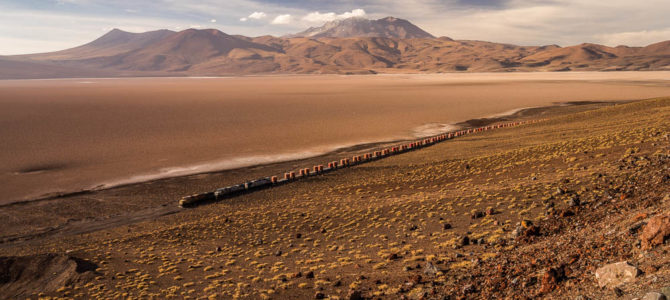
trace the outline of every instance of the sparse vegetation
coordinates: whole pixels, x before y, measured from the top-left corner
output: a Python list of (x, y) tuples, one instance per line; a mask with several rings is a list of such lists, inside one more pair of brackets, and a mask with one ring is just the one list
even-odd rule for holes
[[(530, 283), (543, 269), (570, 261), (570, 256), (588, 248), (580, 248), (587, 238), (598, 254), (583, 252), (580, 256), (604, 261), (613, 257), (634, 259), (638, 253), (632, 245), (621, 246), (626, 255), (608, 245), (626, 238), (610, 236), (597, 218), (605, 207), (613, 212), (607, 222), (618, 222), (615, 233), (626, 229), (630, 215), (618, 213), (635, 209), (653, 214), (668, 206), (668, 185), (647, 189), (667, 168), (670, 145), (670, 99), (659, 99), (614, 106), (568, 107), (547, 112), (551, 120), (541, 123), (475, 134), (431, 147), (331, 174), (197, 208), (147, 222), (113, 228), (74, 237), (47, 240), (37, 248), (26, 244), (0, 249), (4, 255), (67, 251), (97, 263), (99, 276), (82, 285), (64, 285), (48, 295), (91, 298), (184, 297), (238, 298), (315, 297), (315, 293), (345, 299), (351, 289), (379, 297), (428, 293), (461, 294), (467, 281), (485, 298), (518, 295), (537, 297), (540, 283)], [(569, 290), (593, 297), (609, 297), (606, 291), (589, 289), (592, 269), (600, 263), (583, 259), (571, 266), (572, 276), (547, 292), (560, 299)], [(555, 241), (571, 251), (555, 255), (542, 252)], [(661, 265), (656, 286), (667, 280), (670, 269)], [(520, 290), (510, 282), (516, 278), (526, 287)], [(477, 276), (491, 279), (491, 290)], [(567, 235), (568, 230), (579, 230), (580, 236)], [(647, 204), (625, 202), (632, 197)], [(641, 194), (636, 187), (648, 192)]]

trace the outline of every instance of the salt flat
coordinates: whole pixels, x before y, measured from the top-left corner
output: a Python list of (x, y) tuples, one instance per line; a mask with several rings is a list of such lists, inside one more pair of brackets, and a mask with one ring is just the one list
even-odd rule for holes
[(614, 73), (514, 73), (352, 76), (286, 76), (211, 78), (160, 78), (9, 80), (0, 82), (0, 203), (7, 203), (35, 198), (50, 194), (200, 172), (217, 170), (317, 155), (344, 146), (368, 142), (407, 138), (465, 120), (504, 113), (518, 108), (542, 106), (571, 101), (620, 101), (665, 96), (670, 95), (669, 72), (618, 72)]

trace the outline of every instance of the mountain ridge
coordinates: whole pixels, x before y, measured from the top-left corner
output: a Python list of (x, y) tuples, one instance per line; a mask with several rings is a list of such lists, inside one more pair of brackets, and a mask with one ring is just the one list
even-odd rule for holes
[[(392, 31), (411, 38), (376, 36), (358, 36), (358, 34), (380, 33), (376, 28), (366, 28), (341, 33), (343, 37), (332, 36), (330, 30), (348, 22), (366, 22), (359, 19), (345, 19), (331, 24), (326, 31), (318, 30), (310, 37), (295, 36), (289, 37), (230, 35), (216, 29), (187, 29), (178, 32), (163, 30), (135, 33), (114, 29), (93, 41), (77, 47), (54, 52), (0, 57), (0, 79), (70, 77), (177, 76), (205, 76), (263, 74), (356, 74), (401, 73), (487, 72), (566, 71), (625, 71), (670, 70), (670, 41), (659, 42), (643, 47), (618, 46), (614, 47), (588, 43), (565, 47), (555, 45), (527, 46), (471, 40), (456, 40), (446, 37), (436, 38), (428, 33), (422, 38), (407, 34), (406, 29)], [(389, 17), (369, 22), (385, 21), (404, 24), (405, 20)]]

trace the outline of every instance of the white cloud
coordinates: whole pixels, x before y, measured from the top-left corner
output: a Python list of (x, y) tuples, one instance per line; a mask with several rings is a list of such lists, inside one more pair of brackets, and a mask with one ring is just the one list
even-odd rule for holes
[(364, 17), (366, 16), (366, 12), (362, 9), (355, 9), (350, 12), (346, 12), (338, 16), (341, 18), (360, 17)]
[(304, 21), (314, 23), (322, 23), (326, 22), (340, 19), (344, 19), (352, 17), (366, 17), (366, 12), (362, 9), (355, 9), (350, 12), (346, 12), (339, 15), (333, 12), (323, 13), (317, 12), (319, 11), (312, 12), (306, 15), (301, 19)]
[(623, 45), (634, 46), (645, 46), (670, 39), (670, 28), (664, 28), (666, 29), (654, 30), (648, 30), (629, 32), (624, 32), (608, 34), (599, 35), (600, 41), (598, 42), (611, 46)]
[(211, 18), (210, 23), (215, 23), (218, 21), (216, 19), (212, 19)]
[(258, 20), (263, 19), (268, 16), (267, 15), (267, 14), (263, 12), (254, 12), (248, 16), (248, 19), (253, 19)]
[(278, 25), (288, 24), (291, 22), (292, 18), (290, 14), (282, 14), (284, 15), (279, 15), (272, 20), (271, 24), (280, 24)]
[[(511, 0), (506, 6), (489, 8), (470, 7), (448, 10), (428, 4), (415, 6), (404, 15), (396, 15), (408, 19), (429, 32), (439, 36), (443, 35), (458, 39), (468, 39), (528, 45), (558, 44), (562, 46), (567, 46), (587, 42), (613, 44), (639, 45), (658, 37), (654, 42), (668, 40), (670, 36), (662, 36), (663, 29), (670, 28), (670, 20), (667, 16), (667, 12), (670, 7), (670, 1), (660, 0), (630, 1), (626, 0), (610, 0), (606, 2), (599, 0), (563, 0), (541, 1)], [(375, 12), (392, 13), (403, 9), (391, 2), (386, 9), (380, 6)], [(633, 33), (639, 33), (649, 38), (635, 37)], [(619, 34), (629, 32), (633, 34)]]
[[(528, 45), (557, 44), (564, 46), (587, 42), (602, 43), (614, 46), (619, 44), (643, 45), (669, 39), (670, 18), (666, 16), (670, 8), (670, 0), (645, 0), (641, 1), (619, 0), (447, 0), (390, 0), (342, 1), (196, 0), (165, 0), (145, 1), (123, 0), (49, 0), (54, 6), (35, 8), (31, 1), (17, 0), (0, 0), (0, 55), (6, 54), (51, 51), (86, 43), (98, 37), (102, 28), (117, 28), (137, 32), (166, 28), (188, 28), (190, 23), (224, 28), (227, 33), (254, 36), (269, 34), (280, 35), (300, 31), (328, 20), (361, 14), (351, 8), (365, 9), (366, 17), (375, 18), (393, 16), (409, 20), (426, 31), (438, 36), (443, 35), (458, 39), (472, 39)], [(263, 12), (263, 19), (250, 19), (250, 12)], [(279, 26), (270, 24), (275, 18), (278, 23), (289, 23)], [(214, 15), (218, 21), (214, 24), (208, 22)], [(280, 15), (291, 16), (274, 18)]]
[(259, 20), (263, 19), (267, 17), (267, 14), (263, 12), (256, 11), (247, 16), (248, 17), (243, 17), (239, 19), (241, 22), (245, 22), (249, 20)]

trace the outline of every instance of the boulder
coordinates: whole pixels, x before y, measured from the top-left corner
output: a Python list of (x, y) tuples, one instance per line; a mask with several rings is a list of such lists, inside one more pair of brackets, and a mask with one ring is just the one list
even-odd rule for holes
[(613, 288), (626, 283), (634, 281), (639, 274), (640, 273), (639, 269), (631, 265), (624, 261), (625, 262), (620, 262), (606, 265), (596, 270), (595, 275), (596, 278), (600, 287), (606, 287)]
[(542, 277), (541, 284), (540, 293), (543, 294), (549, 293), (559, 286), (557, 284), (565, 278), (565, 268), (566, 267), (562, 266), (558, 268), (548, 268), (545, 272)]
[(439, 271), (439, 270), (435, 265), (430, 262), (427, 262), (424, 267), (423, 269), (423, 273), (427, 275), (433, 276), (437, 274)]
[(657, 292), (649, 292), (641, 299), (644, 300), (666, 300), (666, 299), (665, 295)]
[(361, 300), (363, 299), (362, 295), (360, 291), (352, 290), (350, 290), (346, 298), (346, 299), (351, 300)]
[(650, 219), (646, 226), (644, 226), (642, 233), (640, 237), (642, 250), (650, 249), (657, 245), (663, 244), (663, 243), (670, 235), (670, 214), (665, 214), (656, 216)]
[(34, 291), (49, 293), (55, 292), (60, 288), (65, 286), (82, 285), (92, 281), (96, 276), (101, 275), (95, 272), (98, 266), (89, 261), (68, 255), (51, 253), (52, 254), (46, 254), (27, 256), (18, 256), (0, 257), (0, 299), (11, 299), (26, 298)]

